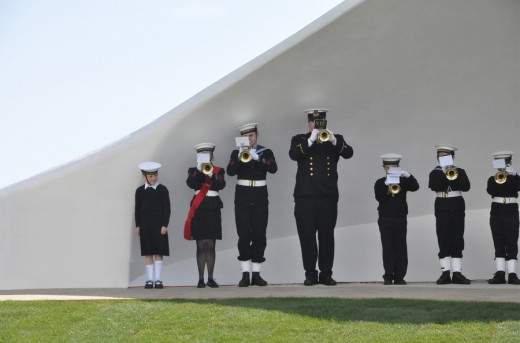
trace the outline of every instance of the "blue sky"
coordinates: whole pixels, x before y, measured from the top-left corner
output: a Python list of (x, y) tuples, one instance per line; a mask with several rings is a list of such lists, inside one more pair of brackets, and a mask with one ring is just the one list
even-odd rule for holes
[(340, 0), (137, 0), (0, 0), (0, 112), (2, 119), (0, 130), (0, 156), (4, 162), (0, 172), (0, 188), (4, 187), (81, 157), (114, 142), (151, 122), (208, 86), (282, 41), (340, 3)]

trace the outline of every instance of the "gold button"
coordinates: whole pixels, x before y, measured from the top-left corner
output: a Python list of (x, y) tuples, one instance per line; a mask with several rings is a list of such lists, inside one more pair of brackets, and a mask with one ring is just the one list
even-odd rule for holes
[(313, 162), (310, 162), (311, 167), (313, 164)]
[(312, 156), (308, 158), (311, 160), (314, 158)]
[(331, 157), (327, 156), (327, 160), (331, 159), (329, 158)]
[(310, 176), (313, 176), (313, 173), (310, 173)]
[(311, 166), (310, 170), (313, 171), (313, 168)]
[(330, 176), (329, 172), (327, 175), (328, 176)]
[(330, 165), (330, 162), (327, 162), (327, 165)]

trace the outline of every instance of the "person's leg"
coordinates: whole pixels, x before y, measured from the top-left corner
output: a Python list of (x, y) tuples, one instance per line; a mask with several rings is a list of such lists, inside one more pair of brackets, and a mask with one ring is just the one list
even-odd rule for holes
[(205, 246), (205, 240), (197, 240), (196, 243), (196, 257), (198, 269), (199, 277), (198, 287), (200, 288), (205, 287), (204, 278), (205, 262), (205, 250), (204, 252)]
[(207, 239), (205, 243), (206, 257), (206, 261), (208, 272), (208, 280), (207, 285), (212, 288), (215, 288), (219, 287), (219, 286), (214, 279), (213, 275), (216, 257), (216, 240), (212, 239)]

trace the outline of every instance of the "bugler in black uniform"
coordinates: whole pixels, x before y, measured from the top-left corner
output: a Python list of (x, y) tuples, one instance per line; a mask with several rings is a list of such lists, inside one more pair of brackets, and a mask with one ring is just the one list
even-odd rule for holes
[[(240, 134), (249, 140), (250, 148), (237, 149), (232, 151), (226, 172), (231, 176), (237, 175), (237, 183), (235, 191), (235, 217), (238, 236), (238, 246), (239, 254), (238, 259), (241, 263), (242, 271), (242, 278), (239, 283), (239, 287), (246, 287), (250, 285), (266, 286), (267, 282), (261, 278), (260, 273), (261, 263), (265, 262), (264, 253), (267, 244), (266, 231), (268, 220), (268, 192), (266, 182), (266, 172), (273, 174), (277, 172), (277, 164), (273, 153), (270, 149), (257, 144), (258, 132), (256, 122), (239, 127)], [(239, 153), (246, 151), (252, 158), (246, 162), (239, 159)], [(251, 269), (253, 273), (250, 279)]]
[[(408, 260), (407, 255), (407, 220), (408, 208), (406, 198), (407, 191), (415, 192), (419, 189), (419, 185), (414, 176), (405, 171), (398, 170), (399, 174), (397, 177), (399, 182), (389, 182), (387, 177), (380, 178), (376, 181), (374, 186), (375, 198), (379, 202), (378, 211), (379, 216), (378, 221), (379, 229), (381, 236), (383, 255), (383, 264), (385, 272), (383, 276), (385, 286), (393, 283), (397, 285), (406, 285), (404, 278), (407, 271)], [(400, 163), (401, 155), (391, 153), (380, 156), (383, 160), (383, 167), (387, 173), (391, 167), (398, 168)]]
[[(298, 166), (294, 191), (295, 206), (294, 213), (301, 247), (306, 279), (303, 285), (313, 285), (319, 283), (335, 286), (336, 282), (332, 277), (332, 270), (334, 258), (334, 232), (337, 216), (337, 204), (339, 196), (337, 181), (338, 181), (337, 164), (340, 157), (347, 159), (353, 157), (353, 150), (340, 134), (334, 134), (329, 129), (330, 141), (318, 142), (318, 130), (314, 128), (314, 120), (319, 119), (325, 119), (327, 110), (320, 109), (307, 111), (310, 132), (292, 137), (289, 154), (291, 159), (297, 162)], [(319, 280), (316, 265), (317, 260), (320, 269)], [(318, 233), (318, 244), (315, 238)]]
[[(448, 166), (438, 166), (430, 172), (429, 179), (429, 188), (436, 193), (435, 207), (436, 227), (439, 249), (438, 258), (439, 256), (442, 273), (440, 277), (437, 281), (437, 284), (446, 284), (450, 283), (463, 284), (468, 284), (471, 282), (461, 273), (462, 267), (462, 252), (464, 248), (465, 208), (465, 202), (461, 192), (467, 192), (470, 188), (470, 182), (464, 169), (458, 167), (446, 165)], [(437, 145), (437, 156), (440, 161), (445, 156), (449, 156), (453, 157), (457, 148), (445, 145)], [(453, 277), (450, 276), (450, 270), (453, 270)]]
[(492, 196), (492, 200), (490, 216), (490, 225), (494, 244), (495, 252), (496, 273), (492, 279), (487, 281), (491, 284), (506, 284), (505, 272), (507, 267), (508, 278), (507, 282), (510, 284), (520, 284), (520, 280), (517, 276), (516, 269), (518, 250), (519, 226), (519, 213), (517, 200), (520, 189), (520, 177), (511, 166), (512, 152), (508, 151), (501, 151), (492, 154), (495, 160), (503, 160), (504, 167), (488, 179), (487, 184), (487, 193)]

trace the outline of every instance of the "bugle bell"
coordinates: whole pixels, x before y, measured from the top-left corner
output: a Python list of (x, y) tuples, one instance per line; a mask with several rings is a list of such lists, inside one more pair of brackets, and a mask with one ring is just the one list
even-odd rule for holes
[(458, 173), (457, 169), (452, 166), (449, 166), (446, 170), (445, 174), (448, 180), (453, 180), (457, 179), (458, 175)]
[(251, 161), (252, 159), (252, 157), (249, 151), (249, 149), (243, 149), (239, 154), (239, 160), (244, 163), (247, 163)]
[(203, 174), (207, 175), (213, 172), (213, 165), (210, 163), (202, 163), (201, 168), (201, 170)]
[(330, 133), (326, 130), (320, 130), (318, 134), (318, 142), (320, 142), (320, 143), (329, 141), (330, 137)]
[(507, 180), (507, 173), (505, 170), (501, 169), (495, 174), (494, 179), (494, 181), (499, 184), (502, 184), (506, 182)]
[(401, 189), (401, 188), (399, 184), (390, 184), (388, 187), (388, 193), (392, 195), (393, 196), (399, 193)]

